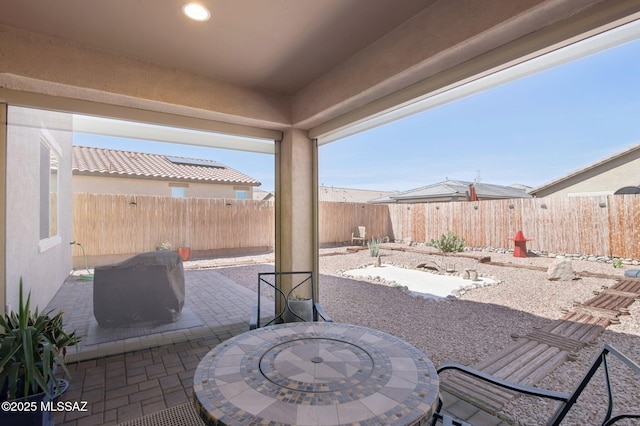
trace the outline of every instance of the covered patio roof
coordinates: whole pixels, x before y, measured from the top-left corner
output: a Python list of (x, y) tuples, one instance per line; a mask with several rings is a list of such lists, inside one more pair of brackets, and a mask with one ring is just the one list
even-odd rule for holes
[[(315, 137), (447, 87), (514, 64), (633, 19), (640, 7), (636, 1), (606, 0), (531, 0), (525, 1), (493, 0), (485, 2), (418, 0), (329, 0), (318, 2), (289, 0), (201, 1), (213, 14), (208, 22), (189, 21), (181, 12), (182, 1), (157, 2), (141, 0), (124, 7), (120, 3), (73, 0), (53, 3), (45, 0), (21, 2), (2, 0), (0, 85), (2, 98), (12, 101), (11, 92), (36, 93), (243, 125), (281, 131), (291, 127), (307, 130)], [(242, 133), (242, 129), (221, 125), (221, 130)], [(76, 106), (89, 114), (92, 108)]]
[[(318, 196), (318, 145), (336, 133), (411, 104), (640, 18), (640, 3), (636, 0), (492, 0), (477, 2), (462, 0), (337, 0), (312, 1), (288, 0), (200, 1), (212, 14), (206, 22), (189, 21), (181, 12), (183, 1), (89, 2), (81, 0), (32, 0), (26, 1), (0, 0), (0, 114), (10, 105), (32, 107), (276, 141), (274, 150), (276, 166), (276, 269), (318, 271), (317, 210)], [(0, 134), (0, 143), (6, 144), (6, 131)], [(0, 195), (4, 211), (5, 193)]]

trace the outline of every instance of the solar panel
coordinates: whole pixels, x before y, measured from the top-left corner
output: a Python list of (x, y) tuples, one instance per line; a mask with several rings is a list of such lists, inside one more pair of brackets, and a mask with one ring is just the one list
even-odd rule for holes
[(189, 165), (210, 167), (219, 168), (225, 168), (227, 167), (223, 164), (214, 160), (193, 159), (189, 158), (169, 156), (164, 156), (167, 160), (175, 164), (180, 164)]

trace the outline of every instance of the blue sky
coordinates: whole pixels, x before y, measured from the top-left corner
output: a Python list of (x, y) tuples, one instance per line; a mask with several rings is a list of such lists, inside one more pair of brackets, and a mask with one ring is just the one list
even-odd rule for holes
[[(406, 190), (438, 182), (447, 178), (472, 181), (478, 177), (481, 182), (508, 185), (518, 183), (534, 187), (640, 142), (640, 39), (617, 47), (416, 115), (321, 146), (319, 156), (319, 178), (321, 185), (380, 190)], [(80, 145), (105, 147), (217, 160), (262, 182), (262, 189), (273, 190), (274, 158), (270, 155), (77, 134), (73, 143)]]

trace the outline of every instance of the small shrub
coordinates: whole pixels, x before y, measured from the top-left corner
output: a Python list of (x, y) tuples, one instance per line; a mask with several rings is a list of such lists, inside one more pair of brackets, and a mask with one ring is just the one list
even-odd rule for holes
[(621, 259), (617, 258), (613, 260), (613, 264), (614, 268), (623, 268), (623, 263)]
[(380, 247), (383, 241), (382, 239), (373, 239), (367, 243), (371, 257), (377, 257), (379, 253)]
[(426, 244), (436, 248), (442, 252), (462, 252), (465, 246), (465, 241), (457, 236), (451, 231), (446, 234), (441, 235), (440, 240), (432, 240)]
[(158, 249), (165, 251), (170, 251), (172, 247), (172, 244), (167, 240), (165, 240), (161, 242), (161, 243), (158, 247)]

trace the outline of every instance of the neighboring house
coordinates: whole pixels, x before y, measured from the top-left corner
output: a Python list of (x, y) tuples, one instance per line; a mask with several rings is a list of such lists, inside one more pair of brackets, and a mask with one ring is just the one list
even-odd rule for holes
[[(522, 198), (532, 198), (521, 185), (508, 186), (453, 180), (447, 180), (445, 181), (407, 191), (394, 193), (390, 195), (369, 201), (372, 203), (413, 203), (465, 201)], [(475, 197), (473, 193), (475, 190)]]
[(394, 194), (390, 191), (382, 191), (358, 189), (345, 188), (329, 186), (319, 186), (318, 191), (318, 201), (334, 202), (366, 203), (373, 199), (374, 199)]
[(259, 201), (268, 201), (273, 199), (274, 198), (274, 194), (273, 192), (255, 188), (253, 191), (253, 199)]
[(610, 195), (625, 187), (637, 187), (640, 183), (640, 143), (638, 143), (593, 163), (530, 190), (531, 195), (537, 197), (560, 196), (579, 196)]
[[(390, 191), (382, 191), (358, 189), (323, 186), (318, 186), (318, 197), (320, 202), (339, 202), (362, 203), (366, 203), (375, 198), (378, 198), (395, 193)], [(275, 197), (274, 193), (258, 189), (254, 189), (253, 193), (255, 200), (271, 200)]]
[(99, 148), (72, 146), (72, 184), (73, 192), (184, 197), (219, 198), (253, 199), (253, 187), (261, 185), (258, 181), (217, 161)]

